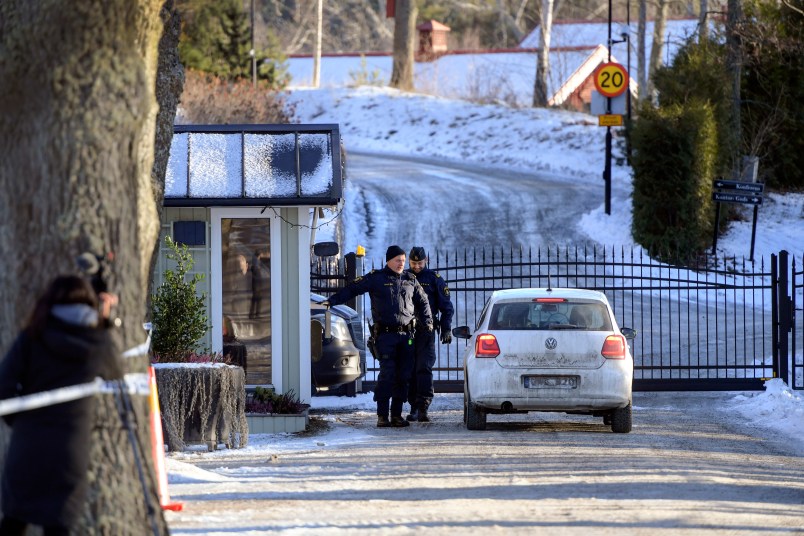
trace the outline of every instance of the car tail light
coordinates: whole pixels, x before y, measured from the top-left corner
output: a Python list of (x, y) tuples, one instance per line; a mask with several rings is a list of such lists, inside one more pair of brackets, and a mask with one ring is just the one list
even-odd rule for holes
[(625, 338), (621, 335), (609, 335), (605, 340), (601, 352), (604, 357), (610, 359), (624, 359), (626, 347)]
[(540, 303), (562, 303), (568, 301), (564, 298), (553, 298), (549, 297), (547, 298), (536, 298), (532, 300), (533, 302)]
[(495, 336), (491, 334), (481, 334), (476, 337), (475, 356), (479, 358), (494, 358), (500, 354), (500, 349)]

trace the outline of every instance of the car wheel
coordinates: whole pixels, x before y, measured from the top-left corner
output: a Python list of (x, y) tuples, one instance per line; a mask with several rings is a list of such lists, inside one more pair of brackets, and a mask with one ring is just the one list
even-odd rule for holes
[(629, 433), (632, 429), (632, 407), (630, 403), (626, 407), (613, 410), (611, 414), (611, 427), (613, 432), (618, 433)]
[(486, 412), (481, 409), (471, 401), (471, 397), (468, 393), (468, 388), (465, 391), (465, 397), (466, 425), (468, 430), (486, 430)]

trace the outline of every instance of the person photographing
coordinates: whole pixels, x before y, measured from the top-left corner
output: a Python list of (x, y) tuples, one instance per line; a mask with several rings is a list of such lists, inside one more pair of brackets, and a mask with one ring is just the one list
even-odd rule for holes
[[(78, 520), (87, 501), (90, 440), (95, 412), (95, 398), (91, 396), (4, 416), (12, 431), (2, 477), (2, 518), (0, 529), (2, 535), (24, 535), (29, 524), (42, 526), (45, 536), (68, 535)], [(108, 321), (117, 297), (106, 292), (98, 294), (84, 277), (64, 275), (55, 278), (37, 301), (30, 317), (0, 364), (0, 400), (92, 382), (97, 376), (110, 381), (122, 378), (121, 346), (115, 330)]]

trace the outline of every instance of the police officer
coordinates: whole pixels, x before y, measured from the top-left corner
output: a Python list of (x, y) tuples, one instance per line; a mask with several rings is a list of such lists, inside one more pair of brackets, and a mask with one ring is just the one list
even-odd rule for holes
[[(388, 248), (386, 254), (386, 266), (380, 270), (374, 270), (365, 276), (358, 278), (324, 302), (325, 306), (342, 304), (356, 296), (368, 293), (371, 299), (372, 318), (374, 323), (373, 330), (380, 369), (374, 396), (377, 403), (378, 427), (409, 427), (409, 422), (402, 417), (402, 408), (407, 396), (408, 384), (413, 368), (414, 329), (433, 333), (433, 321), (426, 295), (414, 276), (404, 270), (406, 257), (403, 249), (394, 245)], [(421, 324), (416, 328), (415, 319), (419, 317)]]
[[(407, 417), (407, 421), (430, 422), (428, 411), (434, 394), (432, 370), (436, 360), (434, 332), (417, 331), (414, 340), (415, 356), (413, 373), (409, 386), (408, 397), (411, 407), (411, 412)], [(412, 247), (409, 257), (410, 272), (414, 274), (427, 295), (434, 323), (441, 332), (440, 339), (441, 344), (450, 344), (452, 340), (451, 324), (454, 311), (447, 284), (439, 274), (427, 267), (428, 259), (424, 247)], [(441, 312), (440, 323), (437, 317)]]

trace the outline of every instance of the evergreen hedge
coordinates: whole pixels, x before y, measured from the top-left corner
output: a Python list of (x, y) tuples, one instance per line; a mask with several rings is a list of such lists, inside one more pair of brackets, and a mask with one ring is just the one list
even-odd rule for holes
[(674, 59), (672, 65), (658, 70), (654, 78), (654, 83), (659, 95), (659, 107), (678, 105), (686, 106), (688, 102), (701, 101), (710, 104), (718, 128), (716, 133), (718, 144), (717, 166), (723, 176), (730, 178), (731, 172), (735, 164), (734, 157), (739, 153), (740, 133), (735, 131), (732, 121), (733, 107), (731, 90), (732, 80), (725, 62), (726, 50), (722, 43), (714, 41), (690, 41), (681, 48)]
[(636, 241), (651, 252), (655, 257), (668, 262), (684, 262), (702, 253), (711, 241), (715, 211), (711, 198), (713, 181), (717, 173), (718, 147), (717, 123), (712, 104), (694, 100), (683, 105), (677, 104), (657, 109), (646, 105), (640, 112), (639, 120), (634, 125), (631, 133), (634, 150), (632, 161), (634, 176), (633, 203), (633, 235)]

